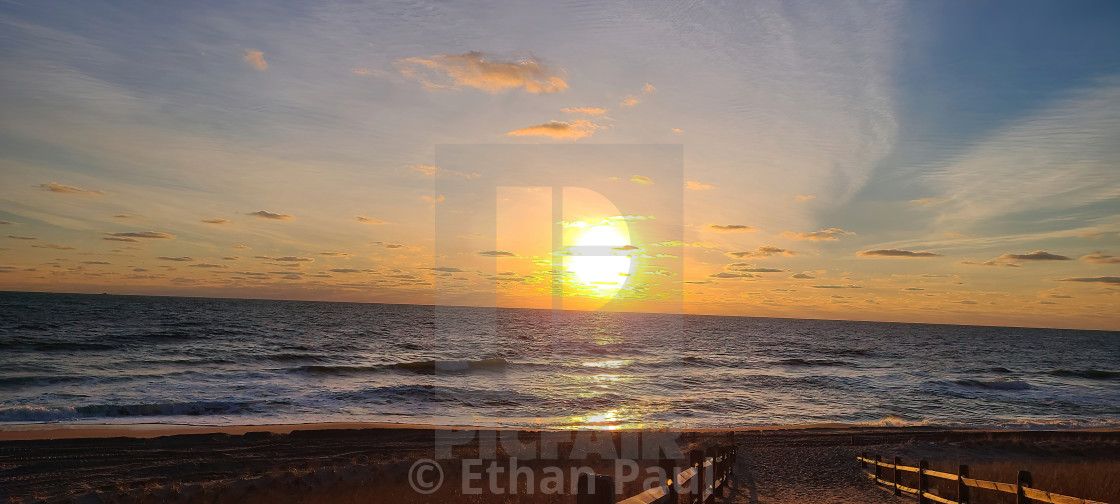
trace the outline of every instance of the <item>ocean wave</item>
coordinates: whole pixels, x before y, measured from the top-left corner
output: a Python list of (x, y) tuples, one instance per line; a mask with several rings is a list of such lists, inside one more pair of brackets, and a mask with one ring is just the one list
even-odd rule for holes
[(894, 415), (888, 415), (877, 420), (862, 422), (858, 422), (855, 424), (859, 426), (882, 427), (901, 427), (924, 426), (930, 425), (927, 420), (913, 420)]
[(808, 367), (823, 366), (855, 366), (855, 364), (847, 361), (823, 359), (811, 359), (791, 358), (789, 359), (783, 359), (774, 363), (778, 365), (789, 366), (804, 366)]
[(1032, 389), (1033, 385), (1021, 380), (998, 379), (990, 380), (961, 379), (952, 382), (953, 384), (964, 387), (985, 389), (1008, 390), (1023, 390)]
[(1049, 372), (1050, 375), (1061, 377), (1070, 377), (1083, 378), (1097, 380), (1108, 380), (1120, 378), (1120, 371), (1112, 371), (1092, 369), (1080, 370), (1057, 369)]
[(61, 383), (67, 383), (81, 381), (89, 378), (78, 376), (52, 375), (50, 376), (40, 375), (34, 375), (32, 376), (22, 376), (0, 377), (0, 388), (9, 387), (19, 387), (27, 385), (51, 385)]
[(358, 365), (307, 365), (294, 368), (290, 371), (324, 375), (339, 374), (352, 374), (377, 373), (397, 369), (409, 371), (416, 373), (435, 373), (439, 372), (458, 373), (489, 370), (502, 370), (511, 364), (505, 360), (500, 359), (440, 361), (436, 360), (408, 362), (392, 364)]
[(0, 422), (28, 422), (74, 420), (85, 418), (130, 417), (179, 416), (227, 415), (248, 412), (252, 403), (242, 402), (227, 402), (212, 401), (208, 402), (193, 402), (121, 405), (112, 404), (96, 405), (43, 407), (45, 406), (13, 406), (0, 408)]

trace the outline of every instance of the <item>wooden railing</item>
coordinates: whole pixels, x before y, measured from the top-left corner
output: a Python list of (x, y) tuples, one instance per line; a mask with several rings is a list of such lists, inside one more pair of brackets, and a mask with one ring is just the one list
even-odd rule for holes
[[(893, 490), (896, 496), (906, 495), (917, 498), (920, 504), (935, 502), (945, 504), (967, 504), (970, 500), (970, 493), (973, 488), (997, 491), (1016, 495), (1016, 504), (1030, 504), (1034, 501), (1056, 504), (1108, 504), (1102, 502), (1051, 493), (1032, 488), (1031, 472), (1023, 470), (1018, 472), (1017, 481), (1013, 484), (969, 478), (968, 465), (959, 465), (957, 474), (946, 473), (929, 469), (927, 460), (920, 460), (918, 467), (905, 466), (899, 457), (894, 457), (893, 463), (885, 462), (877, 455), (872, 460), (865, 451), (858, 459), (862, 467), (867, 468), (870, 463), (874, 468), (874, 472), (864, 474), (877, 485)], [(929, 477), (956, 482), (956, 501), (929, 492)], [(917, 488), (902, 485), (902, 472), (908, 472), (916, 475)], [(883, 468), (891, 469), (891, 480), (883, 478)]]
[(687, 504), (705, 504), (713, 502), (716, 496), (721, 494), (731, 475), (736, 457), (736, 450), (734, 446), (729, 446), (690, 451), (690, 466), (678, 473), (676, 460), (663, 459), (660, 464), (664, 474), (671, 475), (663, 484), (615, 503), (615, 488), (612, 476), (595, 474), (580, 474), (576, 504), (678, 504), (683, 496)]

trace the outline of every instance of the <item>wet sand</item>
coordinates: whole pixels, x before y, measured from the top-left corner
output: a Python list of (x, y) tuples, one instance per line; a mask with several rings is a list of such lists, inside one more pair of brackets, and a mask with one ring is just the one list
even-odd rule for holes
[[(1108, 502), (1120, 502), (1120, 431), (949, 431), (926, 428), (858, 428), (832, 425), (726, 431), (710, 430), (666, 433), (634, 431), (615, 432), (483, 431), (482, 440), (516, 438), (518, 445), (467, 440), (450, 427), (351, 423), (339, 424), (215, 427), (172, 425), (119, 426), (38, 424), (0, 427), (0, 502), (258, 502), (262, 503), (435, 502), (574, 502), (570, 484), (580, 466), (599, 473), (633, 475), (619, 490), (619, 498), (640, 492), (659, 461), (637, 447), (651, 439), (673, 443), (681, 452), (734, 443), (740, 448), (733, 482), (721, 502), (764, 503), (906, 502), (872, 485), (861, 474), (856, 455), (866, 452), (915, 464), (918, 458), (929, 459), (932, 469), (955, 471), (957, 463), (969, 463), (974, 477), (1013, 481), (1015, 469), (1033, 470), (1037, 488)], [(421, 495), (410, 484), (410, 471), (419, 459), (437, 459), (445, 480), (433, 494)], [(985, 496), (975, 496), (972, 502), (1005, 502)], [(517, 461), (511, 458), (509, 450), (526, 450)], [(456, 445), (446, 453), (437, 452), (437, 446)], [(633, 459), (632, 467), (615, 459)], [(475, 466), (463, 463), (480, 458)]]

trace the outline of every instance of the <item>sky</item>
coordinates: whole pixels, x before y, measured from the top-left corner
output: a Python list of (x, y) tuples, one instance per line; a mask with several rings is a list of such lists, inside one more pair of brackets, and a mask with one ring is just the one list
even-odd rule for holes
[(1120, 26), (1120, 5), (1113, 2), (616, 2), (604, 6), (575, 2), (421, 2), (1, 2), (0, 15), (0, 289), (675, 312), (733, 315), (1109, 329), (1120, 330)]

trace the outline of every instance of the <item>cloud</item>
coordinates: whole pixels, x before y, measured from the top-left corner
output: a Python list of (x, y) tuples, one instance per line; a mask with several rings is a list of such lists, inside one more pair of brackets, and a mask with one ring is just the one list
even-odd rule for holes
[(228, 219), (222, 218), (207, 218), (201, 220), (201, 222), (211, 224), (227, 224), (231, 222)]
[(813, 279), (816, 277), (807, 274), (805, 273), (799, 273), (792, 275), (791, 279), (792, 278), (799, 279)]
[(352, 255), (351, 254), (343, 252), (321, 252), (319, 255), (331, 257), (349, 257)]
[(8, 235), (8, 238), (12, 239), (23, 240), (35, 240), (39, 239), (37, 237), (33, 237), (14, 235)]
[(114, 218), (123, 219), (132, 219), (139, 218), (138, 216), (127, 214), (118, 214), (113, 216)]
[(871, 249), (857, 252), (857, 256), (864, 257), (895, 257), (912, 258), (935, 257), (941, 256), (941, 254), (927, 251), (915, 251), (896, 249)]
[(634, 95), (627, 95), (620, 101), (619, 105), (625, 107), (631, 107), (635, 106), (641, 102), (641, 100), (638, 96)]
[(698, 181), (687, 181), (685, 187), (689, 190), (706, 190), (713, 189), (713, 185), (703, 183)]
[(823, 230), (805, 233), (783, 232), (781, 236), (800, 240), (823, 241), (835, 241), (844, 236), (856, 235), (856, 233), (837, 228), (830, 228)]
[(746, 263), (731, 263), (726, 268), (736, 271), (755, 273), (770, 273), (783, 272), (786, 271), (782, 269), (772, 268), (757, 267), (752, 264)]
[(850, 284), (844, 285), (814, 285), (810, 287), (821, 289), (858, 289), (863, 287)]
[(82, 264), (91, 265), (108, 265), (112, 264), (110, 262), (102, 261), (82, 261)]
[(201, 268), (220, 269), (225, 269), (229, 267), (227, 266), (218, 264), (206, 263), (200, 263), (196, 264), (189, 265), (189, 267)]
[(396, 62), (397, 69), (406, 77), (416, 79), (429, 89), (437, 89), (471, 87), (493, 93), (497, 93), (510, 89), (522, 89), (529, 93), (542, 94), (560, 92), (569, 87), (562, 69), (552, 69), (534, 57), (505, 60), (500, 57), (474, 51), (458, 55), (450, 54), (402, 59)]
[(455, 267), (432, 267), (428, 268), (421, 268), (426, 269), (434, 271), (449, 273), (456, 273), (463, 272), (463, 270), (459, 268)]
[(13, 224), (12, 222), (8, 221), (4, 221), (0, 220), (0, 225), (9, 225)]
[(57, 193), (66, 194), (95, 195), (103, 194), (103, 192), (98, 190), (89, 190), (61, 184), (52, 181), (48, 183), (42, 184), (39, 187), (44, 190)]
[(137, 242), (140, 241), (133, 238), (126, 237), (110, 236), (106, 236), (101, 239), (108, 241), (129, 242)]
[(479, 173), (468, 173), (445, 169), (431, 165), (419, 164), (409, 165), (409, 168), (420, 172), (428, 176), (441, 176), (452, 175), (467, 178), (477, 178), (481, 176)]
[(795, 199), (802, 202), (812, 200), (816, 198), (816, 196), (814, 195), (796, 195)]
[(242, 244), (235, 244), (237, 245), (233, 245), (232, 248), (237, 249), (251, 249), (252, 247)]
[(355, 220), (362, 223), (374, 225), (383, 225), (388, 223), (386, 221), (379, 219), (369, 217), (362, 215), (355, 215)]
[(353, 70), (352, 69), (352, 73), (359, 75), (370, 75), (374, 74), (374, 72), (368, 68), (357, 68)]
[(268, 70), (268, 65), (263, 56), (263, 52), (255, 50), (250, 50), (246, 49), (244, 56), (244, 60), (252, 65), (256, 70), (263, 71)]
[(142, 232), (129, 232), (107, 233), (110, 237), (127, 238), (158, 239), (175, 239), (175, 236), (164, 232), (148, 231)]
[(569, 107), (561, 109), (562, 112), (569, 113), (592, 115), (603, 115), (608, 111), (604, 108), (598, 107)]
[(965, 265), (987, 266), (996, 267), (1020, 267), (1020, 264), (1002, 262), (992, 259), (994, 260), (990, 260), (982, 262), (978, 262), (966, 260), (967, 261), (961, 261), (960, 264)]
[(931, 197), (916, 199), (907, 201), (910, 204), (921, 206), (931, 206), (936, 205), (947, 202), (947, 199)]
[(73, 250), (75, 247), (67, 245), (54, 243), (47, 243), (49, 244), (35, 245), (31, 245), (31, 247), (36, 248), (48, 249), (61, 250)]
[(516, 254), (506, 251), (489, 250), (491, 251), (481, 251), (477, 253), (482, 256), (493, 257), (516, 257)]
[(1101, 264), (1120, 264), (1120, 257), (1119, 257), (1097, 253), (1083, 256), (1081, 259), (1091, 262)]
[(1075, 282), (1088, 282), (1097, 283), (1116, 284), (1120, 284), (1120, 277), (1110, 276), (1103, 276), (1101, 277), (1070, 277), (1061, 279), (1058, 281)]
[(710, 277), (717, 278), (727, 279), (728, 278), (753, 278), (755, 275), (749, 273), (741, 272), (721, 272), (710, 275)]
[(741, 232), (754, 231), (758, 230), (755, 227), (747, 225), (739, 225), (735, 224), (721, 225), (713, 224), (709, 226), (709, 228), (716, 231), (727, 232)]
[(256, 216), (263, 219), (280, 220), (292, 220), (294, 217), (291, 215), (286, 214), (274, 213), (263, 210), (248, 213), (247, 215), (251, 215)]
[(445, 197), (441, 194), (438, 194), (435, 196), (424, 195), (420, 197), (424, 201), (430, 203), (439, 203), (445, 201)]
[(181, 262), (185, 262), (194, 261), (193, 257), (185, 256), (176, 257), (166, 256), (160, 256), (156, 259), (167, 261)]
[(771, 246), (760, 246), (754, 251), (729, 252), (725, 255), (736, 258), (761, 258), (770, 257), (776, 255), (791, 256), (795, 256), (796, 254), (788, 250)]
[(606, 127), (591, 122), (587, 120), (579, 120), (575, 120), (570, 123), (561, 121), (553, 121), (543, 124), (531, 126), (511, 131), (506, 135), (513, 136), (546, 136), (557, 139), (577, 140), (586, 136), (590, 136), (596, 131)]
[(636, 250), (640, 249), (640, 247), (629, 244), (617, 247), (612, 247), (612, 250), (625, 251)]
[(314, 262), (315, 259), (310, 257), (292, 256), (285, 256), (281, 257), (273, 257), (268, 259), (280, 262)]
[(1065, 256), (1053, 254), (1042, 250), (1037, 250), (1033, 252), (1025, 254), (1017, 254), (1009, 253), (1001, 255), (998, 259), (1009, 260), (1036, 261), (1064, 261), (1071, 260), (1071, 258)]

